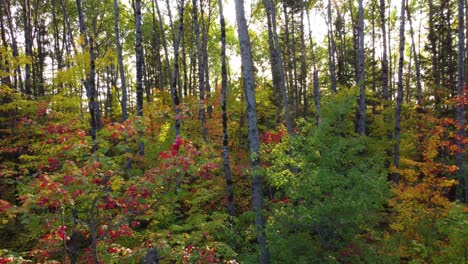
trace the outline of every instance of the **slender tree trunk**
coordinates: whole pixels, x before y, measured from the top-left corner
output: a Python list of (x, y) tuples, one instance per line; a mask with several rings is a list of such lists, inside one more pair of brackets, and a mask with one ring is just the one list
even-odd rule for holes
[(163, 47), (165, 55), (166, 72), (168, 77), (169, 77), (169, 83), (171, 83), (172, 78), (172, 74), (170, 65), (169, 60), (169, 55), (167, 45), (166, 37), (163, 24), (163, 19), (161, 15), (160, 9), (158, 3), (158, 1), (154, 0), (154, 5), (155, 5), (158, 16), (159, 22), (159, 28), (161, 35)]
[(372, 41), (372, 65), (371, 63), (372, 71), (372, 91), (375, 95), (376, 89), (376, 62), (375, 49), (376, 51), (375, 44), (375, 14), (376, 0), (372, 0), (371, 7), (371, 25), (372, 31), (371, 35)]
[(209, 76), (209, 71), (208, 48), (208, 38), (210, 23), (209, 21), (211, 16), (211, 8), (208, 0), (208, 21), (205, 21), (205, 14), (202, 2), (200, 3), (201, 19), (203, 23), (202, 24), (202, 31), (201, 29), (202, 37), (203, 60), (204, 68), (203, 66), (204, 72), (204, 80), (205, 90), (204, 88), (206, 98), (208, 103), (207, 108), (208, 117), (212, 118), (211, 117), (211, 115), (213, 111), (213, 107), (209, 103), (211, 89), (210, 85)]
[(285, 113), (285, 121), (288, 133), (288, 134), (292, 135), (293, 134), (291, 118), (290, 114), (288, 98), (286, 88), (285, 79), (285, 75), (283, 67), (283, 61), (280, 48), (280, 43), (276, 27), (276, 14), (274, 6), (272, 0), (263, 0), (266, 9), (267, 15), (267, 19), (269, 31), (269, 45), (273, 45), (270, 48), (270, 60), (272, 73), (272, 77), (274, 84), (281, 93), (282, 97), (283, 105)]
[(53, 30), (54, 42), (54, 50), (55, 56), (54, 56), (57, 61), (57, 70), (61, 70), (63, 66), (63, 51), (60, 47), (60, 41), (58, 24), (56, 12), (56, 2), (55, 0), (51, 0), (52, 17)]
[(123, 121), (127, 120), (128, 116), (127, 109), (127, 94), (126, 81), (124, 67), (123, 59), (122, 48), (120, 41), (119, 18), (119, 7), (118, 0), (114, 0), (114, 21), (115, 39), (118, 55), (119, 70), (120, 76), (122, 94), (121, 103), (120, 101), (122, 112), (122, 119)]
[(65, 25), (66, 24), (68, 35), (69, 40), (68, 40), (72, 48), (75, 55), (76, 55), (76, 47), (75, 45), (73, 36), (73, 32), (71, 28), (70, 20), (68, 16), (67, 8), (65, 2), (65, 0), (61, 0), (61, 5), (64, 21)]
[(142, 23), (141, 4), (141, 0), (135, 0), (135, 16), (136, 38), (135, 50), (136, 54), (136, 105), (136, 110), (137, 116), (143, 116), (143, 59), (142, 36)]
[[(29, 0), (22, 0), (23, 21), (24, 35), (25, 49), (25, 53), (31, 60), (33, 55), (32, 52), (32, 39), (31, 18), (30, 4)], [(25, 69), (25, 93), (29, 98), (32, 94), (31, 87), (31, 64), (26, 62)]]
[(179, 111), (180, 113), (179, 106), (179, 97), (176, 86), (178, 78), (180, 74), (179, 67), (179, 45), (183, 31), (183, 24), (184, 4), (184, 0), (181, 1), (179, 8), (179, 20), (177, 36), (174, 42), (174, 66), (172, 78), (171, 83), (171, 95), (173, 100), (174, 110), (176, 115), (175, 126), (175, 135), (177, 138), (180, 134), (180, 126)]
[[(459, 151), (456, 155), (456, 161), (458, 168), (459, 181), (464, 184), (460, 184), (460, 188), (464, 188), (461, 190), (462, 196), (462, 200), (464, 203), (468, 203), (468, 175), (465, 174), (464, 165), (464, 154), (465, 150), (463, 141), (465, 134), (464, 128), (465, 124), (465, 120), (464, 105), (460, 102), (456, 107), (456, 118), (459, 125), (457, 145), (459, 147)], [(464, 58), (465, 48), (464, 43), (465, 39), (464, 32), (464, 0), (458, 0), (458, 57), (457, 80), (457, 94), (460, 98), (464, 96), (465, 81), (464, 76), (464, 59), (468, 58)]]
[[(294, 84), (292, 68), (291, 53), (290, 35), (289, 26), (290, 28), (289, 21), (286, 1), (284, 0), (282, 1), (284, 17), (285, 29), (284, 31), (286, 43), (288, 43), (285, 48), (286, 50), (284, 65), (283, 67), (284, 67), (287, 72), (287, 80), (289, 85), (288, 85), (287, 89), (288, 93), (287, 92), (288, 97), (291, 102), (291, 107), (293, 107), (292, 103), (294, 102), (293, 94)], [(289, 105), (289, 100), (288, 103)], [(286, 74), (285, 77), (286, 78)], [(286, 79), (285, 80), (286, 83)]]
[(226, 186), (227, 192), (227, 206), (228, 212), (230, 216), (234, 216), (235, 214), (233, 185), (232, 180), (230, 164), (229, 155), (229, 144), (228, 131), (227, 108), (227, 77), (226, 54), (226, 37), (225, 22), (223, 12), (222, 0), (218, 0), (220, 18), (221, 36), (221, 75), (222, 79), (221, 84), (221, 101), (222, 115), (223, 137), (223, 162), (225, 173)]
[(257, 119), (257, 115), (254, 86), (255, 88), (254, 75), (254, 69), (253, 65), (250, 40), (248, 32), (244, 9), (244, 0), (235, 0), (236, 12), (241, 55), (243, 83), (246, 102), (246, 109), (248, 121), (248, 135), (249, 147), (253, 177), (252, 187), (253, 205), (255, 216), (255, 226), (260, 255), (259, 264), (265, 264), (270, 263), (270, 256), (265, 233), (265, 222), (263, 214), (263, 177), (260, 173), (260, 154), (259, 150), (260, 146)]
[(90, 55), (90, 72), (87, 80), (83, 80), (84, 85), (86, 89), (86, 93), (89, 100), (88, 105), (89, 110), (90, 114), (90, 133), (92, 138), (93, 144), (93, 152), (97, 151), (98, 146), (96, 141), (97, 137), (96, 135), (97, 131), (101, 129), (101, 122), (99, 106), (98, 102), (96, 102), (97, 96), (97, 91), (95, 85), (95, 58), (93, 38), (88, 36), (83, 14), (81, 0), (76, 0), (80, 29), (80, 34), (84, 37), (84, 42), (82, 45), (82, 50), (88, 50)]
[(328, 0), (327, 9), (327, 14), (328, 42), (328, 53), (329, 67), (330, 77), (332, 92), (335, 93), (337, 92), (337, 88), (336, 71), (335, 67), (336, 63), (335, 54), (336, 47), (335, 49), (335, 44), (333, 32), (333, 24), (332, 17), (331, 4), (331, 0)]
[(314, 97), (315, 111), (316, 121), (317, 125), (321, 124), (322, 121), (320, 107), (320, 92), (319, 87), (318, 72), (316, 68), (316, 60), (314, 52), (314, 43), (313, 43), (311, 27), (310, 22), (310, 17), (308, 12), (307, 11), (307, 16), (309, 32), (309, 39), (310, 45), (312, 52), (312, 62), (314, 70), (313, 71), (313, 81)]
[(201, 46), (200, 33), (198, 18), (197, 0), (192, 0), (193, 10), (193, 16), (194, 28), (196, 39), (197, 50), (198, 58), (198, 72), (199, 90), (199, 94), (200, 106), (199, 113), (202, 123), (203, 135), (203, 139), (206, 143), (208, 135), (208, 130), (206, 126), (206, 117), (205, 104), (205, 100), (204, 71), (203, 54)]
[(365, 76), (364, 53), (364, 19), (363, 0), (359, 0), (358, 19), (358, 46), (357, 54), (358, 60), (358, 74), (357, 83), (360, 89), (360, 93), (358, 109), (357, 129), (357, 133), (361, 135), (366, 135), (366, 115), (365, 92)]
[(162, 69), (162, 65), (160, 53), (160, 41), (159, 34), (163, 34), (162, 33), (158, 33), (155, 14), (156, 14), (155, 7), (155, 1), (157, 0), (153, 0), (151, 1), (152, 5), (152, 23), (153, 33), (152, 46), (156, 59), (156, 65), (158, 74), (157, 75), (157, 79), (159, 87), (157, 87), (161, 90), (165, 89), (164, 88), (164, 80), (162, 76), (163, 74)]
[[(6, 4), (6, 8), (7, 22), (8, 24), (11, 41), (12, 47), (12, 53), (14, 58), (18, 58), (19, 56), (18, 46), (14, 31), (13, 22), (11, 14), (11, 7), (10, 2), (9, 0), (5, 0)], [(25, 93), (24, 88), (21, 67), (18, 66), (15, 70), (15, 85), (16, 89), (18, 89), (23, 93)]]
[[(395, 133), (394, 138), (395, 142), (394, 149), (394, 166), (399, 169), (400, 153), (400, 135), (401, 129), (400, 125), (401, 113), (401, 108), (403, 96), (403, 74), (404, 60), (405, 38), (405, 0), (402, 0), (401, 3), (400, 32), (399, 41), (399, 52), (398, 75), (398, 83), (397, 98), (395, 112)], [(396, 184), (399, 180), (399, 173), (395, 172), (392, 177), (392, 181)]]
[(386, 100), (390, 99), (389, 98), (388, 83), (388, 68), (387, 47), (387, 37), (386, 28), (385, 7), (385, 0), (380, 0), (380, 14), (381, 24), (383, 51), (381, 64), (382, 70), (382, 90), (383, 98)]
[(314, 96), (316, 115), (316, 121), (317, 125), (320, 125), (322, 122), (321, 114), (320, 109), (320, 92), (319, 88), (318, 71), (315, 69), (314, 68), (313, 77)]
[[(4, 24), (5, 18), (4, 20), (4, 15), (5, 11), (4, 10), (5, 6), (3, 5), (1, 6), (0, 7), (0, 23), (1, 39), (3, 48), (6, 50), (8, 49), (8, 42), (6, 36), (6, 29)], [(11, 87), (11, 83), (10, 76), (6, 74), (1, 78), (1, 84)], [(0, 58), (3, 62), (2, 61), (3, 66), (1, 70), (2, 70), (7, 73), (9, 73), (10, 72), (8, 59)]]
[(421, 106), (422, 100), (422, 92), (421, 77), (421, 73), (419, 61), (419, 55), (416, 51), (416, 47), (414, 37), (414, 33), (411, 16), (409, 6), (408, 0), (406, 0), (406, 10), (408, 18), (410, 28), (411, 42), (411, 46), (414, 59), (416, 74), (417, 95), (417, 104)]
[(303, 116), (306, 117), (307, 115), (307, 107), (308, 103), (307, 96), (307, 72), (306, 51), (305, 36), (304, 17), (305, 7), (304, 5), (301, 9), (300, 22), (301, 28), (300, 26), (301, 42), (301, 57), (300, 55), (301, 61), (301, 97), (303, 101)]

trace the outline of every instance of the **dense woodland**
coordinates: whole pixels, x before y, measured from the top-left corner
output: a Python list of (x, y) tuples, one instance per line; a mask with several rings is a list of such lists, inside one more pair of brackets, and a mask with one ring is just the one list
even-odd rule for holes
[(468, 6), (466, 0), (255, 0), (171, 0), (0, 0), (0, 263), (424, 263), (468, 263), (468, 182), (465, 129), (465, 110), (468, 99)]

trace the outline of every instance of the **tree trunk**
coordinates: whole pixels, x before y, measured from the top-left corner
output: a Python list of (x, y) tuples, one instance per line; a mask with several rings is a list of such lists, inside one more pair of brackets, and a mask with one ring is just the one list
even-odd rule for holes
[[(400, 125), (401, 113), (401, 108), (403, 96), (403, 74), (404, 60), (405, 38), (405, 0), (402, 0), (401, 3), (400, 32), (399, 39), (399, 52), (398, 75), (398, 85), (396, 105), (395, 112), (395, 133), (394, 138), (395, 142), (394, 149), (394, 166), (399, 169), (400, 151), (400, 135), (401, 129)], [(399, 173), (395, 172), (392, 177), (392, 181), (396, 184), (399, 180)]]
[(167, 45), (166, 37), (163, 24), (163, 19), (161, 15), (160, 9), (158, 3), (158, 1), (154, 0), (153, 2), (156, 8), (157, 14), (158, 14), (159, 24), (159, 28), (161, 35), (163, 47), (165, 55), (166, 72), (168, 77), (169, 77), (169, 83), (171, 83), (172, 78), (172, 74), (170, 65), (169, 60), (169, 55)]
[(119, 18), (119, 7), (118, 0), (114, 0), (114, 21), (115, 39), (118, 55), (119, 70), (121, 83), (122, 96), (120, 104), (121, 104), (122, 114), (122, 119), (123, 121), (127, 120), (128, 116), (127, 109), (127, 95), (126, 80), (125, 76), (123, 59), (122, 48), (120, 41)]
[(223, 137), (223, 162), (225, 173), (226, 186), (227, 192), (227, 206), (228, 212), (230, 216), (235, 216), (235, 209), (233, 200), (234, 198), (233, 186), (230, 166), (229, 153), (228, 123), (227, 116), (227, 77), (226, 54), (226, 37), (225, 22), (223, 12), (222, 0), (218, 0), (220, 18), (221, 36), (221, 75), (222, 79), (221, 84), (221, 101), (222, 115)]
[[(7, 21), (11, 38), (12, 48), (13, 57), (18, 59), (19, 55), (18, 46), (14, 31), (13, 22), (11, 14), (11, 8), (10, 1), (6, 0), (6, 5), (7, 3), (6, 9)], [(15, 84), (15, 88), (24, 93), (25, 93), (23, 83), (21, 67), (18, 66), (15, 70), (15, 78), (14, 80)]]
[[(32, 46), (33, 44), (31, 23), (30, 12), (30, 4), (29, 0), (22, 0), (23, 21), (24, 35), (25, 49), (25, 53), (31, 60), (33, 55)], [(25, 93), (29, 98), (32, 94), (31, 87), (31, 64), (26, 62), (25, 69)]]
[[(459, 125), (457, 145), (460, 148), (456, 155), (456, 161), (458, 168), (458, 173), (460, 184), (460, 188), (463, 188), (460, 193), (462, 194), (462, 200), (465, 204), (468, 203), (468, 175), (465, 174), (464, 165), (464, 145), (463, 141), (465, 134), (464, 128), (465, 122), (464, 106), (462, 103), (458, 103), (456, 109), (456, 118)], [(464, 32), (464, 0), (458, 0), (458, 57), (457, 80), (457, 94), (460, 98), (464, 96), (463, 92), (465, 87), (464, 70), (464, 56), (465, 50), (464, 43), (465, 39)]]
[(336, 63), (335, 54), (335, 44), (333, 32), (333, 25), (331, 7), (331, 0), (328, 0), (327, 9), (327, 15), (328, 41), (328, 53), (329, 67), (330, 77), (332, 92), (335, 93), (337, 92), (337, 87), (336, 72), (335, 67)]
[(414, 33), (411, 16), (409, 6), (408, 0), (406, 0), (406, 10), (408, 18), (410, 28), (411, 42), (411, 46), (414, 59), (416, 74), (417, 95), (417, 104), (421, 106), (422, 100), (422, 92), (421, 77), (421, 73), (419, 61), (419, 55), (416, 51), (416, 47), (414, 39)]
[[(163, 74), (162, 70), (162, 66), (160, 52), (160, 39), (158, 34), (162, 34), (163, 33), (158, 33), (155, 14), (156, 14), (155, 7), (155, 1), (157, 0), (153, 0), (151, 1), (152, 5), (152, 27), (153, 31), (152, 46), (153, 53), (155, 54), (156, 64), (158, 74), (157, 75), (157, 82), (160, 90), (163, 90), (164, 86), (164, 80), (162, 76)], [(156, 84), (156, 79), (155, 82)]]
[(184, 4), (184, 0), (181, 0), (179, 11), (179, 20), (177, 36), (174, 42), (174, 66), (172, 78), (171, 83), (171, 96), (173, 100), (174, 110), (176, 115), (175, 126), (175, 135), (177, 138), (180, 134), (179, 102), (179, 96), (177, 90), (177, 81), (179, 78), (180, 73), (179, 68), (179, 45), (181, 37), (183, 33), (183, 22)]
[(101, 129), (101, 122), (99, 106), (96, 100), (98, 96), (97, 91), (95, 85), (95, 58), (93, 38), (87, 35), (87, 30), (83, 15), (82, 8), (81, 0), (76, 0), (79, 21), (80, 27), (80, 32), (84, 39), (82, 46), (83, 51), (88, 49), (90, 56), (90, 72), (87, 80), (83, 80), (86, 91), (87, 96), (89, 100), (88, 105), (89, 110), (90, 114), (90, 133), (92, 138), (93, 144), (93, 152), (97, 151), (98, 146), (96, 141), (97, 137), (96, 135), (97, 131)]
[(208, 130), (206, 126), (206, 117), (205, 104), (205, 100), (204, 71), (203, 54), (201, 46), (200, 33), (198, 18), (197, 0), (192, 0), (193, 10), (193, 16), (194, 28), (196, 39), (197, 50), (198, 58), (198, 72), (199, 90), (199, 94), (200, 106), (199, 113), (202, 123), (203, 139), (206, 143), (208, 135)]
[(135, 16), (136, 38), (135, 48), (136, 56), (136, 110), (137, 116), (143, 116), (143, 59), (142, 36), (142, 23), (141, 4), (141, 0), (135, 0)]
[(293, 133), (290, 114), (288, 98), (286, 90), (284, 69), (283, 68), (283, 61), (280, 48), (280, 43), (276, 27), (276, 14), (274, 6), (272, 0), (263, 0), (266, 9), (269, 35), (270, 55), (271, 70), (272, 72), (273, 85), (281, 92), (284, 110), (285, 112), (285, 121), (288, 133), (288, 134), (292, 135)]
[(317, 125), (321, 124), (322, 121), (320, 107), (320, 92), (319, 87), (318, 72), (316, 69), (316, 61), (314, 51), (314, 44), (312, 40), (312, 34), (310, 22), (310, 17), (308, 12), (307, 11), (307, 16), (309, 32), (309, 39), (310, 45), (312, 52), (312, 62), (314, 70), (313, 71), (313, 83), (314, 95), (315, 111), (316, 121)]
[(253, 203), (253, 207), (255, 215), (255, 227), (257, 239), (259, 246), (260, 255), (259, 264), (265, 264), (270, 263), (270, 256), (265, 233), (265, 222), (263, 214), (263, 177), (260, 173), (260, 154), (259, 150), (260, 146), (257, 119), (257, 115), (255, 95), (254, 69), (253, 65), (250, 40), (248, 32), (244, 9), (244, 0), (235, 0), (237, 22), (242, 66), (243, 83), (246, 102), (246, 108), (248, 123), (248, 136), (250, 156), (253, 176), (252, 189)]
[(359, 4), (358, 27), (357, 29), (358, 33), (358, 48), (357, 52), (358, 62), (358, 73), (357, 84), (360, 89), (360, 93), (358, 109), (357, 129), (357, 133), (361, 135), (366, 135), (366, 115), (365, 92), (365, 76), (364, 53), (364, 19), (363, 0), (359, 0)]
[(305, 36), (304, 17), (305, 7), (304, 5), (301, 9), (300, 22), (301, 28), (300, 26), (301, 42), (301, 92), (301, 96), (303, 104), (303, 116), (306, 117), (307, 115), (307, 107), (308, 103), (307, 96), (307, 72), (306, 51)]
[(389, 98), (388, 83), (388, 69), (387, 48), (387, 40), (385, 12), (385, 0), (380, 0), (380, 13), (381, 25), (383, 50), (381, 65), (382, 69), (382, 90), (383, 98), (386, 100), (390, 99)]

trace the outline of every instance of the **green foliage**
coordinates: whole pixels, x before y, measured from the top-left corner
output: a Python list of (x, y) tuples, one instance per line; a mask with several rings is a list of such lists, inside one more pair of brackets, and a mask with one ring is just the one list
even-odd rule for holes
[(272, 215), (268, 223), (268, 233), (271, 251), (276, 263), (323, 263), (366, 259), (365, 245), (354, 242), (378, 224), (383, 212), (383, 205), (389, 193), (386, 181), (386, 172), (382, 156), (378, 154), (381, 150), (376, 140), (357, 136), (353, 131), (353, 110), (355, 106), (355, 96), (354, 91), (349, 92), (345, 91), (329, 99), (323, 107), (324, 122), (320, 126), (307, 125), (303, 127), (298, 135), (285, 140), (271, 151), (269, 159), (272, 164), (267, 170), (267, 181), (277, 190), (275, 200), (272, 200)]

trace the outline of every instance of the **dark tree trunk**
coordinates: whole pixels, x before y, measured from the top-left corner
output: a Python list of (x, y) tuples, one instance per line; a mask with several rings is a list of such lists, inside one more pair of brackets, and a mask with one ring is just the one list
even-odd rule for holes
[(387, 40), (385, 12), (385, 0), (380, 0), (380, 10), (381, 26), (383, 47), (383, 51), (381, 64), (382, 70), (382, 90), (383, 98), (386, 100), (390, 99), (389, 98), (388, 83), (388, 69), (387, 48)]
[[(399, 46), (399, 52), (398, 75), (398, 85), (396, 105), (395, 112), (395, 131), (394, 138), (395, 142), (394, 149), (394, 166), (399, 169), (400, 153), (400, 135), (401, 129), (400, 125), (401, 115), (401, 108), (403, 96), (403, 74), (404, 60), (405, 38), (405, 0), (402, 0), (401, 3), (400, 27)], [(396, 184), (399, 180), (399, 173), (395, 172), (392, 177), (392, 181)]]
[(301, 9), (300, 23), (301, 27), (300, 31), (301, 37), (301, 57), (300, 55), (301, 61), (301, 95), (303, 106), (303, 116), (306, 117), (307, 115), (308, 100), (307, 97), (307, 67), (306, 54), (305, 33), (304, 20), (305, 4)]
[(177, 90), (177, 81), (179, 78), (180, 73), (179, 68), (179, 46), (181, 37), (183, 33), (183, 22), (184, 4), (184, 0), (181, 0), (179, 8), (179, 19), (178, 30), (176, 38), (174, 41), (174, 66), (173, 73), (171, 81), (171, 94), (173, 102), (175, 114), (176, 114), (175, 127), (175, 135), (177, 138), (180, 134), (180, 127), (179, 110), (179, 96)]
[(159, 23), (159, 30), (161, 34), (162, 42), (165, 55), (166, 72), (169, 79), (169, 83), (171, 83), (172, 78), (172, 74), (169, 59), (169, 55), (167, 45), (166, 37), (163, 24), (163, 19), (161, 15), (160, 9), (158, 3), (158, 1), (154, 0), (153, 2), (156, 8), (156, 10), (158, 15)]
[(137, 116), (143, 116), (143, 59), (142, 36), (142, 23), (141, 4), (141, 0), (135, 0), (135, 16), (136, 38), (135, 50), (136, 54), (136, 110)]
[(411, 42), (411, 46), (414, 59), (416, 74), (417, 95), (417, 104), (421, 106), (422, 100), (422, 92), (421, 77), (421, 73), (419, 61), (419, 55), (416, 51), (416, 47), (414, 37), (414, 33), (411, 16), (409, 6), (408, 0), (405, 1), (407, 1), (406, 5), (406, 9), (410, 28)]
[[(293, 107), (293, 105), (292, 105), (294, 101), (293, 94), (294, 85), (292, 61), (291, 56), (292, 58), (291, 51), (291, 46), (290, 35), (289, 26), (290, 28), (288, 14), (287, 5), (285, 0), (282, 1), (283, 8), (285, 28), (284, 32), (285, 38), (287, 44), (285, 45), (286, 53), (285, 59), (283, 67), (285, 68), (287, 72), (287, 77), (285, 74), (285, 83), (286, 81), (286, 77), (289, 85), (287, 88), (288, 94), (287, 92), (288, 97), (291, 102), (291, 107)], [(287, 103), (289, 104), (289, 100)]]
[[(456, 118), (459, 125), (458, 135), (457, 146), (459, 147), (459, 151), (456, 155), (456, 161), (458, 168), (458, 173), (460, 184), (462, 199), (460, 199), (466, 203), (468, 203), (468, 175), (465, 174), (464, 165), (464, 150), (465, 150), (463, 141), (465, 134), (464, 128), (465, 122), (464, 104), (458, 103), (456, 109)], [(458, 0), (458, 57), (457, 80), (457, 94), (460, 98), (464, 96), (463, 91), (465, 87), (464, 70), (464, 59), (468, 58), (464, 58), (465, 48), (464, 43), (465, 39), (464, 32), (464, 0)]]
[(364, 19), (363, 0), (359, 0), (358, 19), (358, 29), (357, 27), (358, 35), (358, 48), (357, 52), (358, 62), (358, 74), (357, 83), (360, 90), (360, 94), (358, 106), (357, 133), (361, 135), (366, 135), (366, 115), (365, 92), (365, 76), (364, 53)]
[(333, 32), (333, 24), (332, 17), (331, 4), (331, 0), (328, 0), (327, 9), (327, 15), (328, 41), (328, 53), (329, 67), (331, 86), (333, 93), (337, 93), (337, 88), (336, 71), (335, 66), (336, 64), (335, 53), (336, 47), (335, 49), (335, 44)]
[(198, 15), (197, 0), (192, 0), (193, 10), (193, 16), (194, 28), (196, 39), (197, 50), (198, 58), (198, 70), (199, 92), (199, 98), (201, 106), (199, 112), (200, 117), (202, 122), (203, 138), (206, 143), (208, 135), (208, 130), (206, 126), (206, 117), (205, 104), (205, 100), (204, 71), (203, 54), (201, 45), (200, 34), (199, 24), (198, 19)]
[(255, 88), (254, 75), (254, 69), (253, 65), (250, 40), (248, 32), (244, 9), (244, 0), (236, 0), (235, 3), (239, 37), (242, 68), (243, 84), (246, 102), (246, 108), (248, 123), (248, 136), (250, 156), (253, 176), (252, 185), (253, 207), (255, 215), (255, 228), (260, 254), (259, 264), (265, 264), (270, 263), (270, 256), (265, 233), (265, 222), (263, 214), (263, 177), (260, 173), (260, 154), (259, 150), (260, 146), (257, 119), (257, 115), (254, 86)]
[(289, 135), (293, 134), (288, 99), (286, 88), (285, 80), (285, 76), (283, 66), (283, 61), (280, 48), (280, 43), (276, 27), (276, 15), (275, 8), (273, 4), (272, 0), (263, 0), (266, 9), (268, 26), (269, 35), (270, 55), (270, 59), (272, 74), (273, 83), (274, 87), (280, 91), (282, 98), (283, 105), (285, 113), (285, 121), (288, 133)]
[[(22, 5), (23, 25), (24, 32), (25, 50), (25, 55), (32, 59), (33, 54), (32, 53), (32, 44), (33, 46), (31, 18), (30, 4), (29, 0), (21, 0)], [(32, 94), (31, 85), (31, 64), (26, 62), (25, 69), (25, 93), (29, 98)]]
[(308, 12), (307, 11), (307, 16), (309, 31), (309, 38), (310, 46), (312, 50), (312, 62), (314, 70), (313, 71), (313, 81), (314, 97), (315, 111), (316, 121), (317, 125), (321, 124), (322, 121), (320, 107), (320, 92), (319, 87), (318, 72), (316, 69), (316, 60), (314, 52), (314, 44), (312, 40), (312, 34), (310, 22), (310, 17)]
[(127, 109), (127, 94), (126, 81), (124, 67), (122, 51), (122, 47), (120, 41), (119, 18), (119, 7), (118, 0), (114, 0), (114, 21), (115, 39), (118, 55), (119, 70), (120, 76), (122, 94), (121, 103), (120, 101), (122, 112), (122, 119), (123, 121), (127, 120), (128, 116)]
[(101, 120), (99, 106), (98, 102), (96, 101), (98, 96), (97, 91), (95, 85), (95, 58), (93, 38), (88, 36), (83, 14), (81, 0), (76, 0), (80, 29), (80, 33), (84, 39), (84, 43), (82, 45), (82, 50), (88, 50), (90, 55), (90, 72), (87, 80), (83, 80), (84, 85), (86, 89), (86, 93), (89, 100), (88, 105), (89, 110), (90, 114), (90, 132), (93, 142), (93, 153), (97, 150), (98, 146), (96, 141), (97, 137), (96, 135), (97, 131), (101, 129)]
[(229, 155), (229, 140), (228, 135), (227, 100), (227, 77), (226, 54), (226, 37), (225, 22), (223, 12), (222, 0), (218, 0), (220, 18), (221, 36), (221, 74), (222, 78), (221, 85), (221, 101), (222, 115), (223, 137), (223, 163), (225, 172), (225, 176), (227, 193), (227, 210), (230, 216), (234, 216), (235, 214), (233, 185), (232, 180), (230, 164)]
[(163, 74), (162, 69), (162, 65), (160, 53), (160, 39), (159, 34), (163, 34), (159, 32), (158, 31), (156, 21), (155, 0), (151, 0), (152, 6), (152, 23), (153, 31), (152, 46), (152, 50), (155, 55), (157, 71), (157, 77), (155, 81), (155, 84), (157, 80), (159, 90), (163, 90), (164, 86), (164, 80), (162, 76)]
[[(6, 8), (5, 9), (7, 17), (7, 21), (10, 35), (11, 39), (11, 44), (13, 57), (18, 58), (19, 54), (17, 41), (15, 35), (15, 31), (13, 26), (13, 22), (11, 14), (11, 7), (10, 2), (9, 0), (5, 0), (6, 4)], [(24, 93), (25, 93), (24, 88), (21, 67), (18, 66), (15, 70), (15, 77), (14, 81), (15, 83), (14, 85), (16, 89)]]
[(148, 249), (146, 253), (144, 258), (142, 259), (141, 263), (144, 264), (159, 264), (159, 258), (158, 253), (156, 248), (150, 248), (152, 249)]

